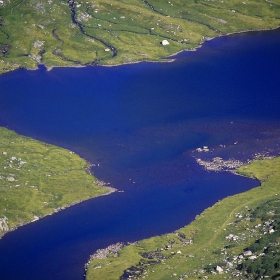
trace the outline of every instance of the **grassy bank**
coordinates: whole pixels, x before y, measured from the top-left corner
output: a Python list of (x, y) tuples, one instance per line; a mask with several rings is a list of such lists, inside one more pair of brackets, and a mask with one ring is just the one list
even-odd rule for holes
[(130, 275), (130, 279), (222, 279), (256, 279), (261, 276), (279, 277), (280, 269), (279, 260), (280, 222), (280, 202), (278, 198), (280, 194), (280, 158), (269, 160), (257, 160), (237, 170), (240, 174), (258, 179), (261, 185), (247, 192), (226, 198), (207, 209), (189, 225), (172, 233), (147, 239), (125, 247), (113, 253), (107, 250), (107, 254), (95, 254), (87, 268), (86, 279), (127, 279)]
[(0, 237), (6, 232), (19, 226), (60, 210), (60, 209), (84, 200), (107, 193), (110, 189), (99, 187), (100, 183), (93, 176), (86, 172), (87, 162), (71, 151), (37, 141), (30, 138), (21, 136), (11, 131), (4, 128), (0, 128), (0, 188), (1, 192), (0, 201)]
[[(68, 0), (57, 1), (53, 0), (42, 0), (38, 1), (30, 0), (2, 0), (0, 4), (0, 73), (4, 73), (21, 67), (34, 69), (38, 63), (44, 63), (47, 67), (56, 66), (91, 65), (95, 64), (114, 65), (139, 61), (162, 61), (164, 57), (182, 50), (190, 50), (196, 48), (207, 39), (234, 32), (275, 28), (280, 25), (280, 0), (266, 1), (252, 0), (248, 1), (226, 0), (222, 1), (186, 0), (159, 1), (151, 0), (121, 0), (117, 1), (101, 0), (78, 1)], [(164, 39), (170, 43), (166, 45), (161, 44)]]

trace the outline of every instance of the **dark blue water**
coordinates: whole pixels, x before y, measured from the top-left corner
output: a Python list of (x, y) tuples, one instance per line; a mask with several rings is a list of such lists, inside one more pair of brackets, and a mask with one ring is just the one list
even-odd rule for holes
[[(123, 192), (90, 200), (7, 234), (0, 242), (0, 279), (83, 279), (83, 265), (93, 251), (119, 241), (133, 241), (175, 230), (190, 222), (196, 215), (219, 199), (257, 186), (258, 182), (231, 174), (206, 172), (196, 164), (194, 157), (211, 158), (217, 156), (245, 159), (252, 158), (254, 153), (266, 151), (272, 154), (279, 154), (280, 118), (280, 85), (279, 81), (280, 65), (280, 30), (264, 32), (255, 32), (219, 38), (208, 42), (195, 52), (181, 53), (174, 62), (165, 64), (145, 63), (108, 68), (100, 67), (54, 69), (49, 72), (43, 67), (36, 71), (19, 70), (0, 77), (0, 124), (28, 136), (74, 150), (83, 157), (99, 166), (94, 167), (93, 171), (97, 177), (110, 183)], [(207, 154), (197, 154), (194, 149), (205, 145), (210, 146), (211, 152)]]

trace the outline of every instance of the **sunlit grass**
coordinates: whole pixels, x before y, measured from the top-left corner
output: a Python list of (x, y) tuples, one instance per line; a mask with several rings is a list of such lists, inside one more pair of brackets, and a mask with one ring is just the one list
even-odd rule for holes
[[(270, 1), (260, 1), (256, 0), (244, 1), (195, 1), (191, 0), (155, 1), (122, 0), (118, 1), (100, 0), (91, 0), (84, 2), (74, 2), (75, 20), (72, 20), (68, 1), (43, 0), (39, 1), (29, 0), (25, 1), (17, 0), (4, 1), (4, 3), (0, 8), (1, 25), (0, 30), (0, 47), (3, 51), (6, 45), (10, 46), (8, 52), (2, 52), (0, 62), (0, 74), (21, 67), (35, 69), (38, 63), (43, 63), (47, 66), (61, 66), (96, 63), (106, 65), (114, 65), (142, 61), (161, 61), (165, 57), (182, 50), (189, 50), (199, 46), (207, 39), (234, 32), (274, 28), (280, 25), (280, 0)], [(38, 40), (44, 42), (40, 47), (34, 47), (34, 43)], [(165, 39), (170, 43), (163, 48), (160, 42)], [(54, 29), (60, 40), (53, 35)]]
[[(8, 225), (10, 229), (47, 215), (59, 210), (59, 209), (84, 200), (104, 194), (109, 190), (100, 187), (95, 184), (96, 179), (84, 170), (87, 166), (87, 162), (71, 151), (37, 141), (30, 138), (21, 136), (4, 128), (0, 128), (0, 218), (8, 217)], [(0, 231), (0, 236), (6, 232)]]

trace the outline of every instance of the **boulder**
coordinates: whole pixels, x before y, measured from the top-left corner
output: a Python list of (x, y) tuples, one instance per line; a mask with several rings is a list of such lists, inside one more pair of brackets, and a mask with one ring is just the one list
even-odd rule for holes
[(218, 273), (222, 273), (223, 271), (223, 269), (219, 266), (217, 264), (216, 269), (216, 270)]
[(169, 42), (166, 40), (164, 40), (160, 43), (165, 46), (165, 45), (169, 45)]
[(248, 251), (244, 251), (243, 255), (246, 256), (251, 256), (252, 254), (252, 253), (249, 249)]

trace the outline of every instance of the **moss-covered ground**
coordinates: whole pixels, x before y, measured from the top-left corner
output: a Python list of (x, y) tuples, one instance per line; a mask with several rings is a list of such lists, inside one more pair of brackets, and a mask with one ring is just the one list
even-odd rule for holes
[(261, 183), (259, 187), (237, 195), (226, 198), (207, 209), (189, 225), (172, 233), (147, 239), (124, 247), (115, 254), (111, 254), (103, 258), (93, 258), (87, 268), (87, 280), (96, 279), (164, 279), (260, 279), (266, 276), (270, 279), (279, 279), (280, 271), (279, 247), (280, 237), (280, 182), (280, 157), (268, 160), (257, 160), (238, 169), (240, 174), (258, 179)]
[[(44, 63), (47, 67), (56, 66), (91, 65), (95, 64), (112, 65), (142, 61), (164, 61), (164, 57), (182, 50), (190, 50), (196, 48), (207, 39), (230, 33), (243, 31), (275, 28), (280, 25), (280, 0), (267, 1), (253, 0), (219, 0), (172, 0), (168, 1), (156, 0), (120, 0), (116, 1), (102, 0), (77, 1), (71, 0), (1, 0), (0, 5), (0, 73), (8, 72), (21, 67), (34, 69), (40, 63)], [(168, 41), (168, 45), (160, 44), (164, 39)]]
[(8, 130), (4, 128), (0, 128), (0, 232), (0, 237), (9, 230), (57, 211), (65, 207), (78, 202), (107, 193), (109, 189), (98, 186), (101, 184), (93, 176), (86, 171), (88, 163), (77, 155), (68, 150), (40, 142), (30, 138), (21, 136), (12, 131)]

